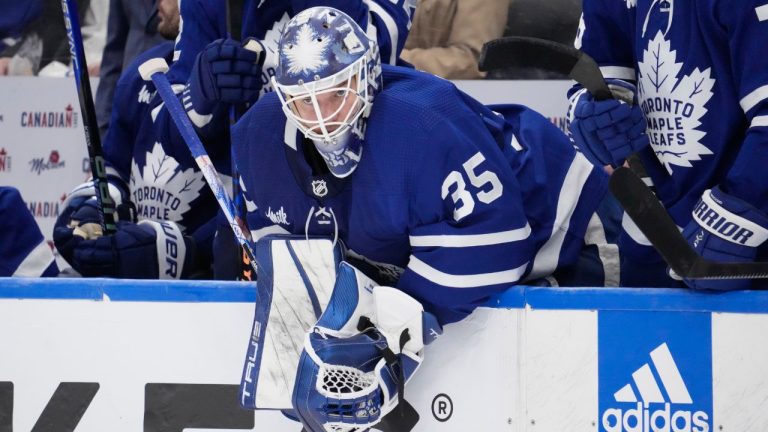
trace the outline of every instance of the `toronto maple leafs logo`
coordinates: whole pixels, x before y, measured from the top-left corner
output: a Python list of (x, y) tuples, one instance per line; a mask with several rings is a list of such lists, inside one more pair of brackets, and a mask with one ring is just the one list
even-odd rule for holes
[(299, 29), (285, 52), (285, 57), (288, 63), (287, 73), (294, 75), (302, 73), (319, 71), (323, 67), (328, 65), (327, 57), (327, 52), (331, 39), (319, 37), (309, 24), (305, 23)]
[(711, 68), (700, 71), (697, 67), (688, 75), (679, 76), (683, 64), (676, 62), (676, 51), (672, 50), (669, 41), (665, 39), (661, 30), (648, 44), (639, 65), (639, 90), (642, 108), (648, 121), (648, 133), (652, 148), (669, 173), (673, 173), (673, 166), (691, 167), (693, 162), (701, 160), (701, 156), (713, 154), (711, 150), (701, 143), (706, 133), (697, 129), (701, 124), (701, 118), (707, 111), (706, 105), (712, 96), (715, 79), (711, 77)]
[(183, 170), (179, 167), (179, 163), (172, 157), (166, 154), (161, 144), (156, 142), (151, 152), (147, 152), (145, 166), (140, 169), (134, 158), (132, 163), (131, 182), (130, 187), (133, 201), (136, 205), (139, 219), (168, 220), (184, 225), (183, 217), (191, 208), (190, 203), (199, 197), (201, 189), (206, 185), (202, 173), (190, 168)]

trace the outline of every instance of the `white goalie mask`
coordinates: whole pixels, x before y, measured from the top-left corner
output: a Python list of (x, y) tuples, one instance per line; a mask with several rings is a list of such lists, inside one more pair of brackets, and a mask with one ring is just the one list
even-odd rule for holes
[(314, 141), (318, 150), (335, 176), (344, 177), (352, 173), (360, 158), (365, 122), (369, 114), (375, 94), (381, 89), (381, 69), (377, 43), (369, 39), (357, 23), (341, 11), (328, 7), (315, 7), (303, 11), (291, 19), (282, 34), (278, 47), (278, 67), (272, 81), (282, 105), (283, 110), (288, 119), (295, 124), (304, 135)]

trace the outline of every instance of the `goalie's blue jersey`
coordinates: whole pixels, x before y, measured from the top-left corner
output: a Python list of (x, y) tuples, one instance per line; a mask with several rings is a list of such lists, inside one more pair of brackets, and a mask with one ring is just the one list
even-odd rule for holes
[[(167, 220), (178, 223), (186, 234), (190, 235), (213, 219), (218, 209), (216, 201), (196, 163), (159, 97), (152, 82), (142, 80), (137, 67), (150, 58), (160, 57), (170, 61), (173, 50), (173, 43), (169, 42), (155, 47), (140, 55), (126, 68), (116, 86), (110, 127), (104, 141), (104, 153), (109, 181), (128, 191), (129, 200), (136, 206), (138, 220)], [(219, 170), (226, 173), (231, 172), (228, 141), (225, 135), (217, 140), (204, 138), (211, 159)]]
[(3, 228), (0, 232), (0, 277), (19, 276), (27, 277), (56, 276), (58, 272), (58, 268), (54, 260), (53, 250), (44, 238), (37, 224), (18, 191), (11, 187), (0, 187), (0, 219), (3, 224)]
[(606, 175), (574, 150), (565, 135), (544, 117), (518, 104), (487, 108), (459, 91), (452, 83), (421, 72), (385, 65), (383, 69), (384, 88), (374, 101), (365, 136), (361, 159), (354, 173), (340, 180), (308, 162), (313, 146), (285, 117), (276, 94), (264, 95), (236, 125), (233, 134), (236, 158), (243, 181), (250, 211), (248, 221), (255, 238), (271, 233), (337, 236), (356, 254), (394, 269), (404, 269), (397, 286), (422, 301), (446, 323), (460, 319), (492, 295), (520, 281), (541, 278), (559, 267), (572, 263), (584, 244), (585, 230), (606, 190)]
[(687, 0), (591, 0), (583, 2), (583, 19), (575, 45), (596, 59), (606, 77), (638, 80), (640, 102), (648, 120), (648, 129), (651, 145), (641, 156), (661, 198), (678, 225), (684, 226), (690, 221), (692, 209), (704, 190), (719, 184), (726, 191), (768, 212), (768, 183), (764, 168), (768, 165), (768, 5), (765, 0)]
[[(411, 18), (416, 6), (416, 0), (257, 0), (243, 0), (243, 15), (242, 38), (253, 37), (262, 41), (266, 49), (266, 55), (262, 71), (263, 93), (271, 90), (270, 78), (274, 76), (277, 63), (277, 46), (281, 32), (291, 17), (301, 10), (316, 6), (330, 6), (345, 12), (361, 26), (371, 38), (378, 42), (383, 63), (395, 64), (404, 45), (411, 23)], [(226, 9), (222, 0), (181, 0), (181, 9), (182, 24), (174, 55), (174, 63), (169, 74), (170, 82), (185, 82), (190, 74), (196, 57), (209, 42), (227, 37), (226, 16)]]

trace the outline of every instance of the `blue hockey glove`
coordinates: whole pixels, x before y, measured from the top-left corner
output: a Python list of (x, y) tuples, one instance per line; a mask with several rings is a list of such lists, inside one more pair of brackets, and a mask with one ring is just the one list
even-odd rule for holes
[(615, 99), (596, 101), (586, 89), (577, 90), (570, 98), (569, 118), (571, 135), (575, 144), (584, 155), (595, 164), (600, 166), (611, 165), (615, 167), (620, 166), (629, 155), (640, 150), (650, 143), (646, 131), (646, 120), (637, 101), (635, 85), (619, 80), (607, 80)]
[[(768, 216), (748, 203), (721, 191), (718, 186), (710, 190), (705, 191), (693, 211), (693, 218), (683, 231), (683, 235), (698, 253), (706, 259), (719, 262), (751, 262), (755, 260), (758, 247), (768, 239)], [(724, 290), (749, 289), (752, 281), (745, 279), (719, 280), (700, 280), (684, 280), (688, 286), (695, 289)]]
[(54, 228), (54, 243), (61, 254), (74, 269), (84, 276), (104, 276), (140, 279), (178, 279), (187, 276), (192, 267), (195, 251), (194, 242), (188, 237), (184, 237), (176, 224), (168, 221), (162, 222), (143, 221), (137, 224), (129, 222), (118, 222), (116, 234), (109, 236), (102, 236), (87, 227), (93, 220), (95, 213), (95, 206), (86, 205), (73, 214), (71, 225)]
[[(74, 214), (78, 213), (76, 225), (82, 225), (81, 229), (90, 231), (90, 236), (102, 235), (101, 219), (95, 194), (95, 189), (93, 181), (88, 181), (74, 188), (67, 196), (62, 205), (62, 210), (56, 220), (53, 228), (70, 226)], [(127, 187), (114, 177), (109, 177), (108, 188), (110, 196), (115, 203), (117, 212), (115, 219), (120, 220), (131, 221), (135, 220), (135, 212), (127, 191)]]
[[(312, 331), (308, 334), (299, 363), (292, 400), (295, 412), (308, 432), (351, 430), (366, 430), (375, 425), (390, 422), (393, 430), (408, 430), (419, 419), (414, 409), (403, 399), (404, 385), (416, 371), (422, 362), (424, 345), (435, 339), (442, 331), (433, 315), (424, 311), (420, 303), (403, 292), (393, 288), (376, 286), (372, 281), (348, 264), (342, 263), (334, 290), (328, 306)], [(385, 418), (396, 409), (404, 415)], [(413, 421), (407, 427), (401, 422), (406, 418)]]
[(231, 39), (219, 39), (209, 44), (197, 57), (186, 88), (183, 95), (183, 102), (188, 112), (190, 118), (196, 126), (202, 127), (210, 122), (211, 115), (219, 103), (235, 104), (252, 102), (256, 100), (262, 87), (261, 74), (261, 66), (264, 60), (264, 52), (263, 45), (255, 39), (250, 38), (243, 41), (242, 45), (238, 42)]

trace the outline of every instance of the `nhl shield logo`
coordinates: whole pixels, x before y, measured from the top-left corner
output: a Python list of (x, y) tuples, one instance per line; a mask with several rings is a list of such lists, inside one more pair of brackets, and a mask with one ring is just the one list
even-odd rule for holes
[(325, 181), (323, 180), (314, 180), (311, 184), (313, 192), (317, 197), (324, 197), (328, 192), (327, 186)]

